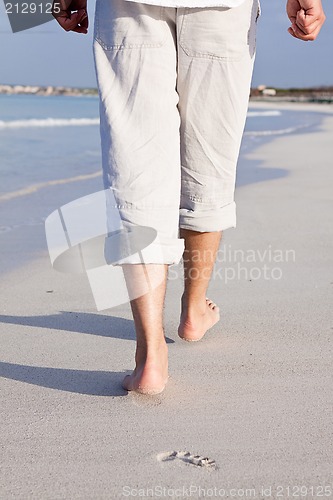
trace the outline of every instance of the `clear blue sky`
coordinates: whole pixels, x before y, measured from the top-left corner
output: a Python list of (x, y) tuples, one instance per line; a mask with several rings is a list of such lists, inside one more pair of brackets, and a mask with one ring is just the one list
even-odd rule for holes
[[(96, 87), (92, 51), (93, 14), (96, 0), (88, 0), (90, 27), (88, 35), (68, 33), (62, 30), (55, 20), (38, 27), (12, 35), (3, 2), (0, 2), (0, 83), (42, 85), (63, 85), (83, 87)], [(253, 80), (253, 85), (265, 84), (282, 87), (300, 86), (333, 85), (333, 6), (331, 1), (323, 0), (327, 20), (318, 39), (314, 42), (302, 42), (291, 37), (286, 30), (290, 25), (285, 12), (285, 0), (261, 0), (262, 8), (262, 15), (259, 25), (257, 55)]]

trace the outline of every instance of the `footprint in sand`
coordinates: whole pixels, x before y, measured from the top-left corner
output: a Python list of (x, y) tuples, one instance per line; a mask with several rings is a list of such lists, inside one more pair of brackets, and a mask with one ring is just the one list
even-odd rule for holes
[(211, 468), (216, 469), (216, 464), (214, 460), (209, 458), (198, 455), (194, 455), (189, 452), (183, 451), (173, 451), (169, 452), (160, 453), (157, 457), (158, 460), (163, 462), (177, 459), (187, 464), (190, 464), (199, 467), (207, 468)]

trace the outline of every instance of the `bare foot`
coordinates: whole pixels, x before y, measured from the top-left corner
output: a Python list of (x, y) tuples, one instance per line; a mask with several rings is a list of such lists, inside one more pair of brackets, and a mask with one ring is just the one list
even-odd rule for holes
[(209, 328), (210, 328), (218, 322), (220, 318), (219, 311), (219, 307), (213, 302), (210, 299), (206, 298), (206, 303), (202, 311), (196, 308), (190, 312), (184, 304), (185, 301), (182, 297), (182, 303), (183, 305), (178, 332), (179, 337), (187, 341), (199, 341), (205, 334)]
[(123, 380), (122, 384), (123, 388), (129, 391), (134, 391), (143, 394), (152, 395), (161, 393), (164, 389), (168, 380), (168, 349), (165, 340), (157, 350), (154, 353), (148, 356), (145, 352), (141, 351), (136, 353), (136, 366), (132, 374), (126, 376)]

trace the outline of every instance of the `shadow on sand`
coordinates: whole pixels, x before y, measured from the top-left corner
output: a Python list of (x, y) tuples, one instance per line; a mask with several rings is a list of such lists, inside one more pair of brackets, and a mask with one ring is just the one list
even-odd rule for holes
[[(0, 377), (6, 378), (44, 387), (81, 394), (103, 396), (123, 396), (128, 393), (121, 386), (122, 378), (131, 371), (120, 372), (106, 371), (95, 371), (41, 367), (0, 362)], [(62, 311), (58, 314), (39, 316), (18, 316), (0, 315), (0, 322), (9, 324), (30, 326), (47, 329), (81, 333), (98, 336), (128, 340), (135, 340), (134, 322), (126, 319), (100, 314)], [(172, 339), (166, 338), (167, 343), (175, 343)]]
[(128, 393), (121, 387), (121, 381), (126, 372), (74, 370), (72, 369), (65, 369), (42, 367), (14, 364), (15, 363), (0, 362), (0, 377), (58, 390), (88, 395), (105, 396), (123, 396)]
[(253, 160), (246, 158), (240, 158), (237, 168), (237, 177), (236, 188), (238, 188), (252, 184), (279, 179), (288, 176), (289, 172), (287, 169), (280, 168), (276, 167), (269, 167), (269, 168), (261, 166), (261, 162), (257, 160)]
[[(61, 311), (57, 314), (41, 316), (20, 316), (0, 315), (0, 323), (14, 324), (56, 330), (81, 333), (125, 340), (136, 340), (133, 320), (105, 315), (92, 313)], [(174, 343), (174, 340), (166, 337), (166, 343)]]

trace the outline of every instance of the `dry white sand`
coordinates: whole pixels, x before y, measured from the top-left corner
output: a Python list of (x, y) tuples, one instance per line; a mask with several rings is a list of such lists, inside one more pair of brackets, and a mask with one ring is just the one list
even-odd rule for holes
[(264, 109), (270, 109), (275, 108), (289, 110), (310, 111), (323, 113), (328, 114), (333, 114), (333, 105), (329, 104), (322, 103), (309, 103), (300, 101), (298, 102), (278, 101), (273, 98), (270, 100), (268, 99), (264, 101), (251, 100), (250, 103), (251, 108)]
[[(257, 162), (253, 182), (237, 189), (238, 228), (225, 233), (219, 259), (223, 261), (223, 249), (230, 252), (232, 261), (218, 263), (209, 295), (221, 306), (222, 319), (201, 343), (192, 344), (181, 341), (176, 334), (180, 305), (180, 267), (174, 267), (170, 279), (165, 314), (166, 335), (169, 339), (170, 381), (163, 395), (149, 397), (126, 393), (120, 386), (121, 378), (132, 368), (135, 343), (129, 305), (97, 314), (86, 278), (59, 274), (51, 268), (46, 252), (37, 260), (7, 275), (1, 285), (1, 438), (2, 444), (0, 498), (77, 499), (103, 499), (133, 496), (164, 498), (204, 498), (204, 494), (222, 498), (280, 498), (325, 496), (323, 488), (332, 484), (332, 407), (333, 385), (332, 375), (333, 209), (332, 195), (333, 117), (326, 117), (319, 132), (277, 138), (251, 153), (246, 162)], [(216, 469), (189, 464), (180, 457), (167, 461), (162, 460), (165, 454), (182, 451), (216, 460)], [(258, 182), (264, 169), (273, 170), (270, 180)], [(244, 258), (256, 261), (244, 263), (236, 249), (243, 251)]]

